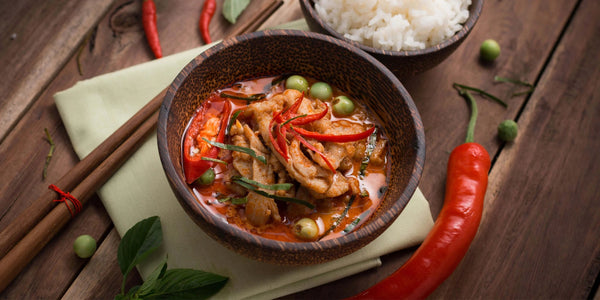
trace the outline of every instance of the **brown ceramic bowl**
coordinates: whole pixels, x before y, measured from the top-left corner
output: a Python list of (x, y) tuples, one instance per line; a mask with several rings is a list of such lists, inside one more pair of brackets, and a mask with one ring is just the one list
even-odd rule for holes
[(469, 8), (469, 17), (461, 29), (453, 36), (439, 44), (422, 50), (392, 51), (379, 49), (364, 45), (346, 38), (341, 34), (337, 32), (323, 20), (319, 16), (315, 9), (313, 0), (300, 0), (301, 9), (311, 31), (327, 34), (350, 43), (369, 53), (380, 61), (390, 69), (399, 79), (404, 79), (432, 68), (438, 65), (457, 49), (458, 46), (464, 41), (475, 25), (480, 15), (483, 4), (483, 0), (473, 0)]
[[(366, 245), (382, 233), (399, 215), (416, 189), (422, 172), (425, 152), (425, 142), (423, 128), (419, 114), (410, 96), (396, 77), (378, 61), (358, 48), (332, 37), (310, 32), (283, 30), (274, 30), (253, 33), (232, 38), (207, 50), (188, 64), (176, 78), (169, 88), (160, 110), (158, 125), (158, 142), (160, 158), (170, 184), (180, 203), (192, 219), (210, 236), (232, 250), (258, 260), (278, 264), (296, 265), (321, 263), (345, 256)], [(193, 113), (210, 93), (235, 82), (261, 76), (278, 75), (291, 73), (300, 74), (322, 80), (348, 93), (351, 97), (362, 100), (378, 120), (390, 141), (391, 169), (387, 193), (379, 208), (365, 225), (351, 233), (339, 238), (314, 242), (297, 243), (276, 241), (257, 236), (228, 224), (199, 204), (191, 189), (185, 182), (182, 170), (182, 136)]]

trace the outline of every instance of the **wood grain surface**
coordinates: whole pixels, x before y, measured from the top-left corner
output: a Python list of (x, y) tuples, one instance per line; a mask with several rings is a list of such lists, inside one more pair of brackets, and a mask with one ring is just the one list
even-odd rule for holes
[[(480, 112), (474, 139), (486, 147), (493, 159), (484, 215), (479, 232), (466, 257), (451, 277), (435, 291), (430, 299), (600, 299), (597, 293), (600, 269), (600, 211), (597, 207), (600, 196), (600, 157), (600, 59), (597, 53), (600, 46), (600, 3), (596, 0), (529, 1), (487, 0), (473, 32), (454, 54), (438, 66), (403, 82), (417, 105), (425, 128), (427, 150), (425, 168), (420, 187), (430, 203), (433, 216), (437, 216), (442, 204), (447, 161), (450, 151), (463, 141), (469, 112), (467, 104), (451, 87), (454, 82), (478, 87), (501, 97), (509, 103), (506, 109), (487, 99), (477, 96)], [(140, 21), (141, 1), (20, 0), (0, 2), (0, 67), (3, 75), (0, 86), (0, 228), (4, 228), (25, 208), (78, 161), (52, 99), (52, 95), (82, 80), (151, 60), (152, 54), (146, 43)], [(1, 295), (0, 299), (112, 299), (119, 292), (121, 277), (115, 258), (119, 237), (100, 201), (94, 196), (81, 213), (62, 230)], [(203, 45), (196, 24), (203, 1), (175, 0), (156, 0), (160, 35), (165, 56)], [(312, 289), (284, 297), (288, 299), (337, 299), (352, 295), (368, 287), (397, 269), (415, 250), (407, 249), (383, 257), (381, 267)], [(282, 24), (302, 17), (297, 1), (285, 0), (276, 12), (262, 24), (263, 28)], [(70, 251), (73, 240), (80, 234), (90, 234), (99, 241), (99, 249), (90, 260), (79, 259)], [(478, 60), (479, 44), (488, 37), (497, 40), (503, 49), (500, 57), (491, 65)], [(520, 131), (515, 143), (505, 144), (496, 139), (496, 127), (504, 118), (517, 120)], [(533, 94), (513, 97), (512, 93), (522, 89), (512, 84), (493, 82), (494, 75), (515, 78), (537, 84)], [(217, 13), (211, 24), (212, 39), (220, 39), (237, 29)], [(259, 17), (261, 8), (272, 1), (254, 0), (239, 20), (238, 25)], [(44, 128), (48, 129), (56, 145), (46, 179), (41, 177), (49, 145), (45, 138)], [(141, 280), (136, 273), (127, 285), (139, 284)]]

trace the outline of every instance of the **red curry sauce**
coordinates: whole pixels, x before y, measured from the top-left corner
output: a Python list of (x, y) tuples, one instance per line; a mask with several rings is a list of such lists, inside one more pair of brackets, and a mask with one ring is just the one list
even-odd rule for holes
[[(386, 179), (388, 172), (389, 157), (386, 152), (384, 164), (368, 164), (364, 176), (359, 176), (360, 161), (353, 161), (352, 167), (341, 175), (357, 179), (362, 192), (354, 197), (349, 192), (337, 197), (317, 200), (315, 207), (309, 214), (300, 216), (288, 214), (285, 208), (289, 203), (282, 201), (276, 201), (281, 217), (281, 222), (271, 222), (265, 225), (257, 226), (251, 225), (245, 217), (245, 204), (234, 204), (230, 201), (224, 202), (218, 200), (227, 197), (244, 197), (229, 188), (231, 184), (228, 171), (233, 168), (231, 151), (220, 149), (218, 159), (228, 163), (211, 163), (216, 175), (213, 183), (209, 185), (203, 185), (196, 182), (190, 184), (200, 204), (221, 217), (227, 222), (257, 235), (267, 238), (281, 241), (302, 242), (306, 241), (299, 238), (292, 232), (292, 224), (304, 216), (313, 219), (319, 227), (319, 239), (330, 239), (348, 233), (362, 225), (377, 207), (384, 196), (387, 185)], [(223, 107), (225, 102), (229, 102), (231, 109), (228, 117), (228, 121), (237, 110), (242, 110), (248, 106), (249, 101), (222, 97), (222, 93), (237, 95), (241, 97), (249, 97), (260, 94), (265, 94), (267, 99), (273, 95), (283, 92), (285, 88), (284, 84), (278, 81), (278, 77), (264, 77), (241, 82), (215, 92), (206, 100), (214, 102), (210, 107)], [(355, 113), (346, 117), (337, 117), (331, 114), (331, 120), (346, 120), (352, 122), (365, 122), (364, 114), (368, 124), (376, 125), (373, 118), (368, 117), (366, 108), (360, 104), (355, 102)], [(331, 102), (335, 96), (346, 94), (333, 87), (333, 97), (326, 101), (331, 110)], [(378, 129), (377, 140), (387, 141), (385, 136)], [(197, 114), (190, 122), (191, 125), (195, 119), (200, 118), (201, 108), (199, 108)], [(229, 137), (225, 136), (222, 143), (229, 143)], [(307, 78), (311, 84), (317, 81), (311, 78)], [(351, 198), (354, 198), (348, 210), (347, 207)], [(237, 119), (244, 119), (243, 112)], [(358, 114), (363, 114), (363, 118), (357, 118)], [(294, 181), (295, 186), (300, 184)], [(347, 208), (347, 214), (343, 214)]]

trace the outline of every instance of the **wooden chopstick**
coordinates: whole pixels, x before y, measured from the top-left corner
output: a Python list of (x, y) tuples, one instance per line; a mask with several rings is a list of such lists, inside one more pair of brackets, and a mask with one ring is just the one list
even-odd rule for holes
[[(166, 88), (153, 99), (137, 112), (134, 116), (121, 126), (109, 137), (78, 163), (68, 172), (54, 184), (61, 189), (65, 191), (70, 191), (84, 178), (89, 174), (138, 128), (142, 122), (149, 118), (152, 114), (158, 110), (166, 93)], [(20, 214), (4, 229), (0, 233), (0, 257), (4, 257), (8, 251), (48, 213), (57, 204), (52, 200), (56, 199), (56, 193), (48, 188), (26, 209)]]
[[(71, 202), (64, 202), (64, 204), (57, 205), (21, 240), (0, 260), (0, 292), (4, 290), (20, 272), (67, 223), (73, 216), (70, 212), (76, 208)], [(101, 187), (112, 175), (138, 148), (149, 134), (153, 132), (156, 126), (158, 117), (158, 111), (155, 111), (137, 130), (103, 161), (98, 165), (96, 169), (92, 172), (72, 190), (71, 194), (78, 199), (82, 207), (97, 189)]]

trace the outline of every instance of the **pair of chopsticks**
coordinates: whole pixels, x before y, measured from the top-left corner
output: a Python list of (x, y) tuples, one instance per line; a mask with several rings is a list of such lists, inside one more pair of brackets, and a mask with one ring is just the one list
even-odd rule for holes
[[(158, 110), (167, 91), (165, 88), (117, 130), (54, 184), (63, 191), (71, 191), (71, 195), (78, 199), (82, 207), (88, 200), (139, 147), (149, 134), (154, 132), (158, 118)], [(71, 213), (78, 209), (74, 203), (65, 201), (64, 204), (56, 205), (57, 195), (55, 191), (48, 189), (26, 209), (9, 224), (0, 234), (0, 293), (4, 290), (22, 270), (68, 222), (72, 218), (76, 216)], [(268, 2), (262, 9), (263, 13), (258, 18), (241, 23), (227, 37), (234, 36), (254, 31), (283, 4), (282, 0)]]
[[(68, 191), (84, 206), (88, 200), (139, 147), (147, 136), (154, 131), (158, 118), (158, 110), (166, 93), (166, 88), (154, 98), (94, 150), (72, 168), (69, 172), (56, 182), (56, 186), (63, 190)], [(56, 192), (48, 189), (22, 213), (11, 222), (0, 234), (0, 291), (4, 290), (20, 272), (69, 221), (74, 216), (71, 212), (77, 210), (73, 202), (64, 202), (66, 205), (57, 205), (53, 200), (57, 198)]]

